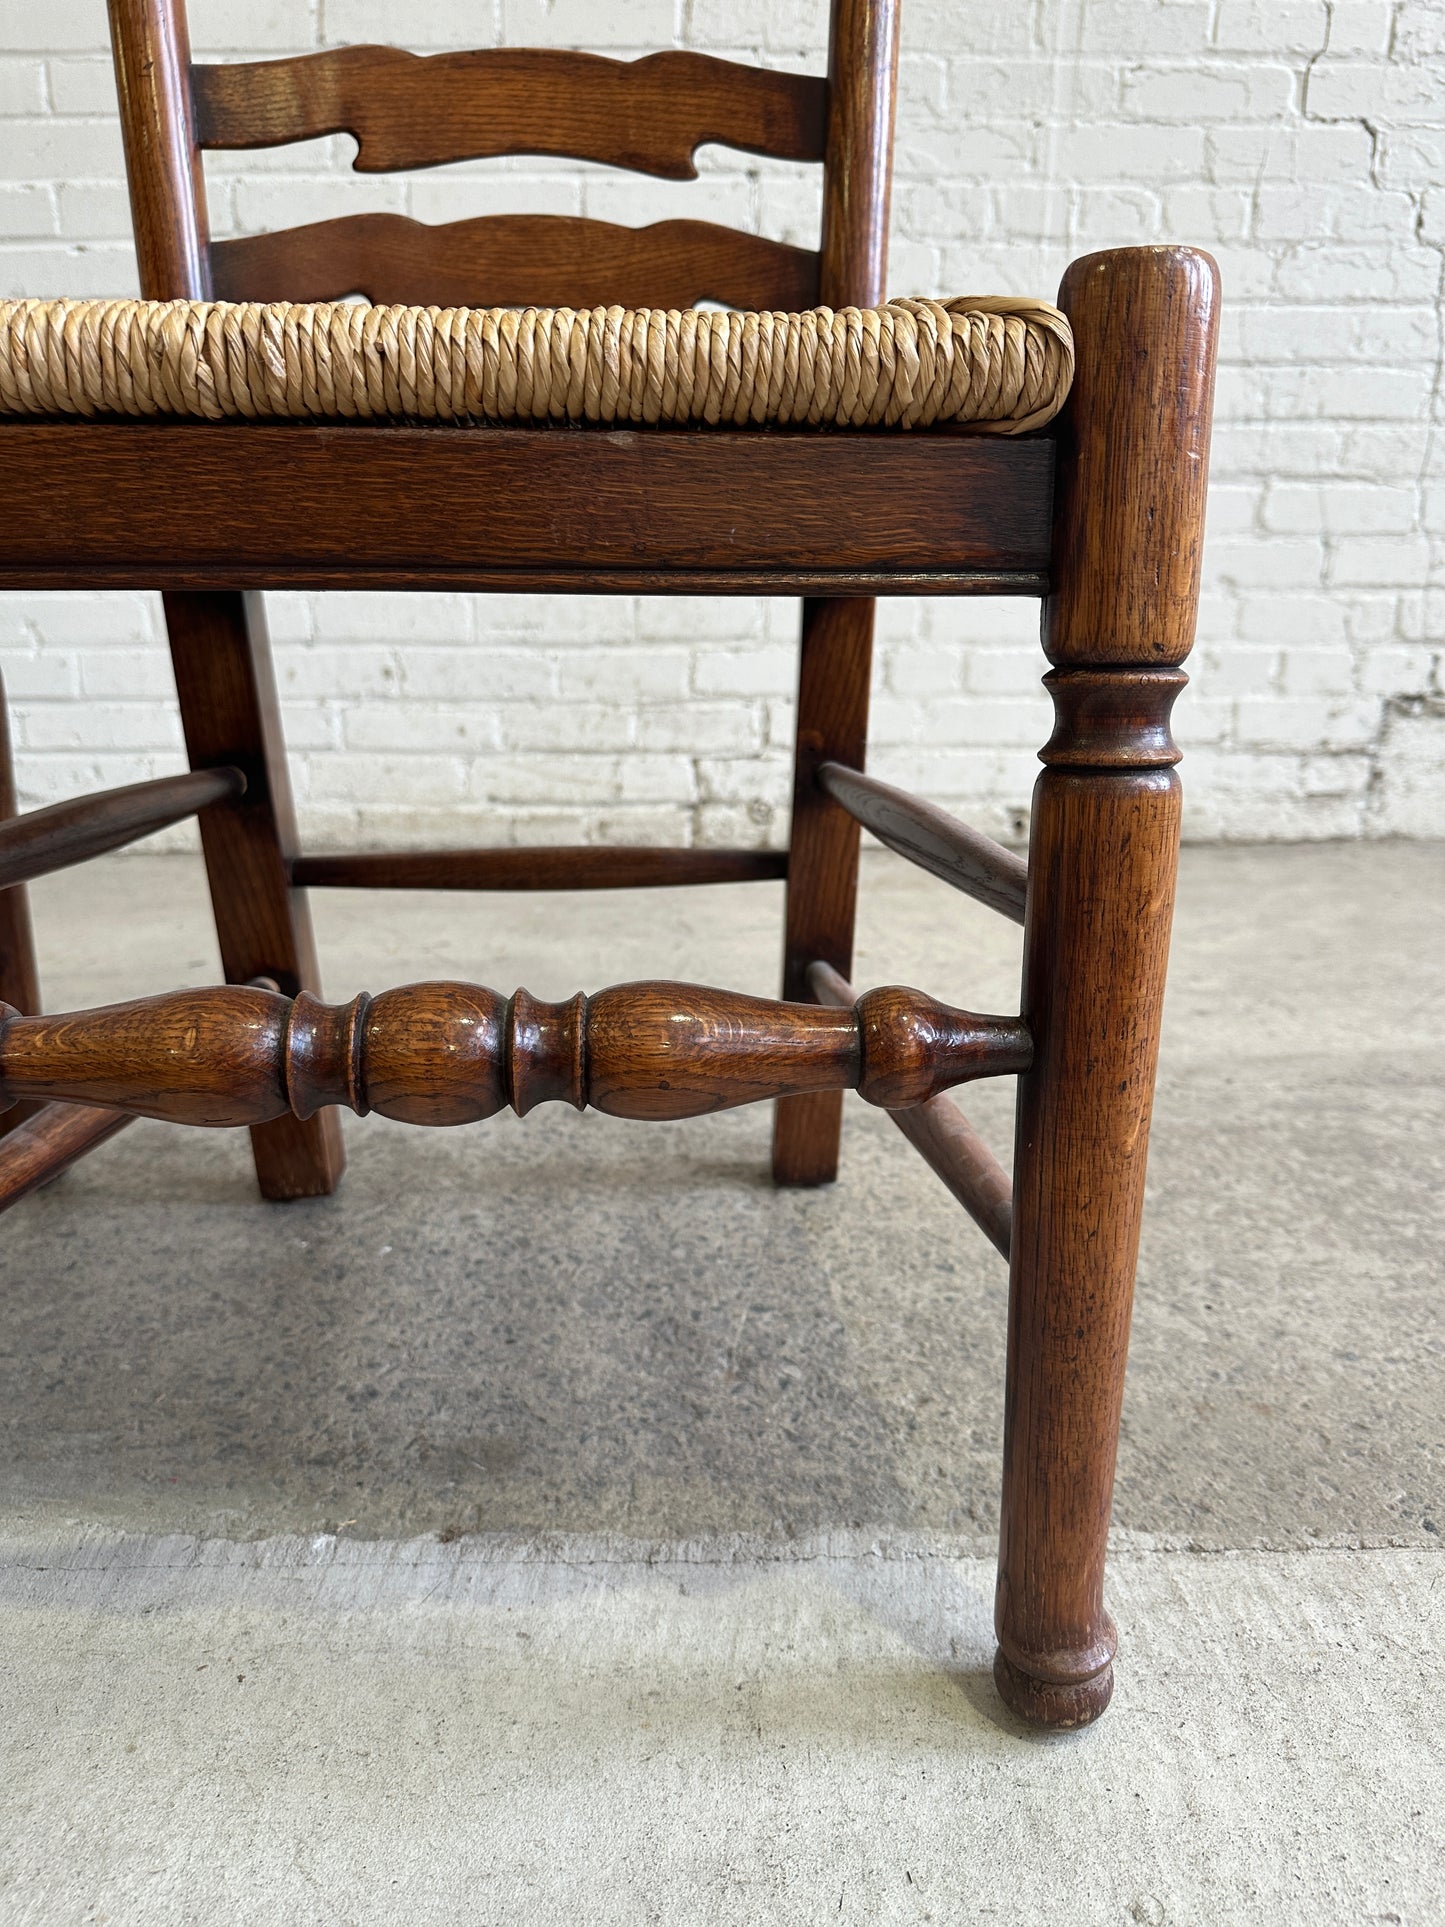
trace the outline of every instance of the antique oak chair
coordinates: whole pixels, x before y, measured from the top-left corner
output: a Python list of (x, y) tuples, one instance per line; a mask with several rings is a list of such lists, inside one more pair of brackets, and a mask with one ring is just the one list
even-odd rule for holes
[[(883, 1105), (1011, 1263), (996, 1679), (1009, 1706), (1039, 1724), (1080, 1725), (1108, 1704), (1115, 1642), (1103, 1575), (1175, 871), (1180, 799), (1168, 719), (1195, 626), (1218, 296), (1213, 262), (1186, 248), (1122, 249), (1074, 263), (1053, 312), (981, 302), (955, 323), (942, 309), (785, 318), (782, 311), (876, 309), (884, 290), (898, 0), (832, 0), (829, 78), (765, 72), (678, 50), (631, 64), (554, 50), (417, 57), (373, 46), (245, 65), (192, 65), (181, 0), (109, 0), (142, 285), (151, 301), (323, 303), (360, 292), (376, 304), (619, 306), (613, 317), (428, 316), (377, 308), (125, 310), (118, 304), (8, 303), (0, 314), (0, 587), (161, 587), (191, 772), (19, 816), (0, 742), (0, 992), (0, 1205), (15, 1201), (138, 1114), (251, 1129), (261, 1192), (276, 1200), (330, 1192), (342, 1172), (337, 1106), (445, 1125), (557, 1098), (631, 1117), (674, 1117), (775, 1097), (774, 1177), (814, 1185), (835, 1176), (844, 1089)], [(258, 592), (267, 586), (803, 595), (793, 823), (787, 851), (582, 848), (308, 856), (298, 848)], [(458, 984), (409, 986), (339, 1008), (320, 1003), (305, 887), (573, 888), (709, 882), (786, 877), (783, 1003), (671, 983), (624, 986), (555, 1006)], [(374, 213), (230, 242), (209, 239), (201, 152), (275, 145), (337, 131), (356, 135), (362, 172), (516, 152), (573, 156), (682, 179), (705, 140), (824, 165), (819, 253), (686, 220), (631, 231), (573, 219), (497, 216), (437, 228)], [(1039, 596), (1057, 720), (1035, 793), (1027, 863), (938, 810), (863, 774), (874, 596), (899, 593)], [(198, 813), (227, 985), (61, 1017), (41, 1017), (23, 883)], [(1024, 926), (1021, 1016), (974, 1017), (897, 987), (855, 996), (849, 976), (860, 824), (900, 854)], [(1019, 1076), (1013, 1185), (944, 1090), (977, 1075)], [(980, 391), (932, 427), (866, 409), (862, 389), (907, 393), (923, 349)], [(829, 397), (811, 414), (778, 400), (804, 355)], [(680, 401), (683, 363), (720, 387), (697, 406)], [(675, 315), (705, 296), (751, 318)], [(1001, 424), (987, 396), (1014, 381)], [(1054, 399), (1023, 393), (1043, 367)]]

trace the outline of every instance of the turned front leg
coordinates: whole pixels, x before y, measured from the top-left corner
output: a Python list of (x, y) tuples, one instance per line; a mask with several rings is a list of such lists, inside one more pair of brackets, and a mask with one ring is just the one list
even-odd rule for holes
[(1219, 290), (1213, 261), (1189, 250), (1156, 248), (1092, 256), (1070, 267), (1059, 298), (1074, 328), (1078, 374), (1059, 433), (1052, 588), (1044, 620), (1057, 722), (1033, 800), (1022, 1009), (1036, 1046), (1032, 1068), (1019, 1080), (995, 1676), (1005, 1702), (1031, 1723), (1074, 1727), (1099, 1716), (1112, 1695), (1115, 1630), (1104, 1604), (1103, 1582), (1179, 837), (1180, 792), (1168, 719), (1194, 633)]

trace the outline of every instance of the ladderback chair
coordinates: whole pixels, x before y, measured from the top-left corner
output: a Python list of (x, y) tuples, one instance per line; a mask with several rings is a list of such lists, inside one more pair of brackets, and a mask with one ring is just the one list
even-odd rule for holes
[[(883, 305), (898, 0), (832, 0), (828, 77), (767, 72), (680, 50), (629, 63), (554, 49), (417, 56), (376, 46), (228, 66), (191, 62), (182, 0), (109, 0), (143, 302), (0, 302), (0, 587), (161, 588), (191, 772), (16, 816), (7, 737), (0, 731), (0, 1209), (140, 1115), (250, 1128), (261, 1190), (275, 1200), (328, 1193), (342, 1172), (339, 1108), (453, 1125), (550, 1100), (660, 1119), (775, 1098), (774, 1177), (786, 1185), (833, 1179), (846, 1089), (884, 1107), (1011, 1264), (996, 1678), (1010, 1707), (1037, 1724), (1081, 1725), (1109, 1702), (1114, 1644), (1103, 1576), (1178, 841), (1180, 794), (1168, 717), (1194, 633), (1218, 306), (1214, 263), (1188, 248), (1121, 249), (1074, 263), (1054, 309), (1000, 299)], [(802, 595), (793, 817), (788, 849), (504, 849), (305, 854), (298, 843), (259, 593), (269, 587)], [(419, 984), (334, 1007), (321, 1003), (306, 887), (541, 889), (739, 881), (787, 879), (782, 1002), (666, 982), (623, 986), (555, 1005), (460, 984)], [(689, 220), (632, 230), (575, 218), (485, 215), (439, 227), (367, 212), (274, 234), (210, 239), (202, 152), (278, 145), (336, 132), (353, 134), (361, 173), (517, 153), (570, 156), (685, 179), (703, 142), (823, 165), (822, 236), (815, 252)], [(863, 770), (876, 594), (1039, 596), (1056, 722), (1035, 792), (1028, 860)], [(64, 1016), (42, 1017), (23, 884), (191, 815), (198, 816), (227, 985)], [(981, 1017), (896, 986), (857, 994), (849, 982), (860, 830), (1025, 927), (1021, 1014)], [(1013, 1182), (946, 1092), (986, 1074), (1020, 1079)]]

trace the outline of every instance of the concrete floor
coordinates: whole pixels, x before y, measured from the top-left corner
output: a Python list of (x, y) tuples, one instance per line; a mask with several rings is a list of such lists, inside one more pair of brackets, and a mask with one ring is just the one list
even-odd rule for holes
[[(775, 1194), (765, 1182), (766, 1112), (653, 1128), (547, 1110), (451, 1134), (356, 1122), (339, 1197), (277, 1210), (254, 1201), (244, 1137), (139, 1124), (0, 1226), (8, 1319), (0, 1359), (0, 1589), (7, 1635), (0, 1664), (0, 1921), (1079, 1921), (1435, 1921), (1445, 1916), (1444, 1584), (1445, 1426), (1437, 1258), (1445, 1209), (1445, 845), (1199, 850), (1186, 853), (1115, 1513), (1119, 1691), (1103, 1724), (1069, 1740), (1028, 1737), (1001, 1715), (987, 1680), (1002, 1381), (1004, 1268), (881, 1116), (850, 1108), (843, 1183), (826, 1193)], [(654, 973), (773, 989), (779, 891), (748, 888), (571, 899), (318, 898), (330, 994), (447, 973), (550, 995)], [(52, 880), (35, 894), (51, 1008), (216, 976), (196, 865), (132, 857)], [(858, 982), (908, 981), (981, 1009), (1016, 1006), (1018, 933), (887, 858), (868, 860)], [(1009, 1093), (981, 1086), (969, 1110), (1004, 1152)]]

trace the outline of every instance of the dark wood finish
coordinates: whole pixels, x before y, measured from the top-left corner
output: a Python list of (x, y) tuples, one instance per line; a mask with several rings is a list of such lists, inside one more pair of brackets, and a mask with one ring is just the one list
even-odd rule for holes
[[(1077, 366), (1070, 401), (1056, 425), (1061, 481), (1054, 531), (1055, 577), (1044, 628), (1046, 654), (1057, 665), (1178, 665), (1192, 648), (1199, 590), (1218, 313), (1218, 271), (1207, 253), (1164, 247), (1138, 251), (1137, 269), (1121, 275), (1123, 251), (1087, 256), (1071, 265), (1066, 279)], [(1159, 459), (1141, 473), (1138, 456), (1140, 394), (1156, 398), (1162, 414), (1155, 440)], [(1132, 566), (1115, 573), (1099, 565), (1101, 548), (1123, 560), (1148, 555), (1158, 576)], [(1160, 541), (1161, 518), (1179, 539), (1173, 545)], [(1135, 338), (1131, 353), (1114, 353), (1126, 332)]]
[(40, 1103), (15, 1106), (0, 1116), (0, 1128), (11, 1127), (0, 1149), (0, 1213), (61, 1175), (76, 1161), (132, 1123), (132, 1116), (123, 1112), (80, 1105)]
[(266, 62), (195, 66), (191, 74), (198, 139), (205, 149), (267, 148), (345, 131), (358, 140), (354, 170), (363, 173), (423, 168), (474, 158), (529, 154), (581, 159), (670, 179), (696, 179), (695, 150), (706, 143), (803, 162), (824, 159), (829, 90), (821, 77), (760, 69), (695, 52), (670, 49), (630, 62), (570, 50), (506, 48), (419, 56), (389, 46), (359, 45)]
[(938, 807), (840, 763), (824, 763), (816, 774), (819, 786), (857, 822), (891, 850), (1019, 924), (1024, 921), (1027, 875), (1026, 861)]
[[(813, 995), (807, 971), (819, 959), (846, 978), (851, 969), (860, 837), (857, 823), (818, 786), (817, 769), (830, 759), (858, 766), (865, 755), (875, 605), (871, 599), (820, 599), (804, 603), (797, 708), (789, 881), (785, 911), (783, 997), (797, 1001)], [(780, 1101), (773, 1121), (772, 1170), (775, 1183), (790, 1186), (814, 1186), (836, 1180), (842, 1121), (842, 1095), (826, 1093)]]
[[(1080, 364), (1060, 443), (1056, 576), (1047, 610), (1046, 651), (1069, 670), (1049, 679), (1059, 719), (1033, 803), (1022, 1009), (1037, 1043), (1033, 1069), (1020, 1080), (1015, 1173), (996, 1676), (1002, 1696), (1023, 1719), (1065, 1727), (1097, 1718), (1111, 1695), (1115, 1630), (1103, 1604), (1103, 1578), (1177, 853), (1180, 789), (1163, 747), (1178, 678), (1167, 669), (1186, 654), (1193, 632), (1218, 305), (1217, 274), (1207, 255), (1160, 247), (1093, 256), (1068, 270), (1059, 299), (1073, 326)], [(1118, 701), (1099, 694), (1109, 673), (1119, 676)]]
[[(316, 986), (316, 964), (303, 899), (289, 888), (285, 868), (292, 847), (280, 840), (289, 819), (289, 798), (274, 685), (259, 604), (247, 605), (239, 595), (167, 596), (166, 613), (183, 723), (193, 767), (238, 765), (248, 778), (248, 797), (204, 813), (200, 827), (226, 974), (243, 980), (264, 970), (291, 988)], [(147, 299), (210, 298), (213, 292), (203, 170), (194, 122), (188, 39), (182, 0), (108, 0), (141, 287)], [(331, 1115), (306, 1125), (288, 1119), (253, 1134), (258, 1181), (264, 1196), (280, 1199), (321, 1194), (334, 1189), (344, 1162), (339, 1128)], [(223, 525), (244, 512), (245, 483), (238, 474), (227, 506), (216, 505)], [(254, 639), (248, 631), (248, 613), (257, 625)]]
[[(1012, 1181), (979, 1134), (948, 1094), (938, 1094), (917, 1105), (889, 1111), (889, 1116), (906, 1139), (911, 1142), (1006, 1260), (1010, 1254)], [(819, 1003), (848, 1007), (857, 1002), (857, 992), (835, 971), (820, 961), (809, 972), (809, 983)]]
[(219, 768), (163, 778), (67, 800), (0, 823), (0, 889), (11, 887), (117, 849), (196, 814), (207, 805), (242, 794), (246, 781), (239, 770)]
[(632, 983), (547, 1004), (519, 989), (510, 1000), (477, 985), (418, 983), (339, 1006), (242, 986), (187, 990), (85, 1012), (40, 1018), (0, 1010), (0, 1100), (36, 1096), (94, 1103), (177, 1122), (205, 1126), (251, 1125), (338, 1105), (418, 1124), (451, 1125), (486, 1119), (508, 1104), (520, 1115), (549, 1100), (643, 1121), (692, 1117), (797, 1091), (856, 1088), (868, 1102), (891, 1109), (922, 1103), (939, 1091), (982, 1076), (1016, 1074), (1031, 1062), (1031, 1041), (1021, 1020), (957, 1011), (911, 989), (869, 990), (849, 1010), (780, 1003), (703, 986), (664, 982)]
[(539, 847), (297, 856), (291, 863), (292, 883), (305, 886), (382, 889), (539, 891), (662, 887), (759, 881), (786, 877), (788, 853), (772, 850), (573, 846)]
[[(989, 437), (825, 434), (272, 424), (11, 423), (0, 430), (0, 581), (49, 570), (60, 580), (79, 565), (165, 585), (183, 576), (231, 587), (249, 571), (269, 584), (339, 578), (357, 587), (400, 579), (510, 587), (520, 578), (589, 590), (598, 575), (621, 579), (716, 574), (766, 578), (782, 593), (791, 579), (840, 572), (919, 577), (1047, 571), (1052, 451), (1047, 439), (1009, 442)], [(841, 655), (820, 631), (819, 649)], [(822, 755), (851, 762), (840, 746)]]
[[(290, 884), (289, 865), (295, 853), (296, 831), (264, 618), (259, 598), (223, 593), (163, 597), (188, 753), (193, 769), (237, 766), (245, 777), (245, 792), (202, 811), (200, 826), (223, 966), (228, 981), (239, 985), (264, 974), (289, 994), (318, 986), (319, 974), (305, 896)], [(331, 1112), (310, 1122), (288, 1118), (258, 1127), (252, 1137), (259, 1185), (268, 1199), (322, 1195), (334, 1189), (345, 1161), (338, 1123)]]
[(107, 0), (141, 290), (148, 299), (210, 299), (209, 230), (202, 157), (196, 137), (190, 80), (191, 63), (186, 19), (182, 0)]
[(833, 0), (830, 28), (829, 103), (822, 222), (821, 300), (830, 307), (876, 305), (885, 299), (900, 0)]
[(687, 308), (706, 298), (742, 309), (806, 310), (818, 301), (818, 256), (808, 249), (699, 220), (675, 219), (636, 228), (572, 216), (490, 215), (435, 226), (399, 214), (372, 212), (212, 243), (213, 283), (217, 299), (326, 301), (361, 293), (373, 302), (451, 307), (531, 306)]
[[(253, 564), (230, 568), (214, 563), (164, 569), (164, 586), (177, 590), (213, 589), (223, 582), (246, 589), (392, 589), (459, 592), (651, 594), (741, 596), (1004, 596), (1039, 598), (1047, 592), (1047, 576), (1031, 571), (812, 570), (805, 567), (732, 571), (646, 568), (606, 568), (579, 573), (564, 567), (480, 571), (470, 566), (386, 568), (358, 575), (356, 568)], [(160, 565), (7, 565), (0, 559), (0, 589), (39, 591), (58, 589), (114, 590), (155, 587)]]
[[(22, 884), (0, 889), (0, 1000), (28, 1014), (40, 1011), (39, 982), (28, 896)], [(18, 813), (7, 701), (3, 682), (0, 678), (0, 837)], [(32, 1113), (33, 1106), (16, 1106), (0, 1114), (0, 1138), (15, 1130)]]
[(1045, 765), (1106, 768), (1120, 765), (1170, 767), (1180, 759), (1170, 728), (1171, 707), (1188, 680), (1183, 670), (1152, 667), (1135, 669), (1113, 666), (1106, 669), (1072, 667), (1053, 671), (1043, 679), (1054, 700), (1056, 719), (1054, 734), (1039, 754)]
[[(806, 971), (819, 958), (846, 977), (851, 967), (857, 889), (858, 829), (816, 783), (817, 767), (829, 759), (861, 768), (865, 760), (874, 611), (871, 602), (810, 600), (804, 606), (796, 719), (790, 874), (785, 912), (783, 994), (786, 999), (812, 995)], [(819, 300), (832, 307), (877, 305), (885, 296), (898, 35), (898, 0), (831, 0), (828, 110)], [(837, 1176), (842, 1124), (841, 1097), (824, 1093), (782, 1101), (775, 1113), (772, 1158), (773, 1180), (780, 1185), (809, 1186), (832, 1182)]]

